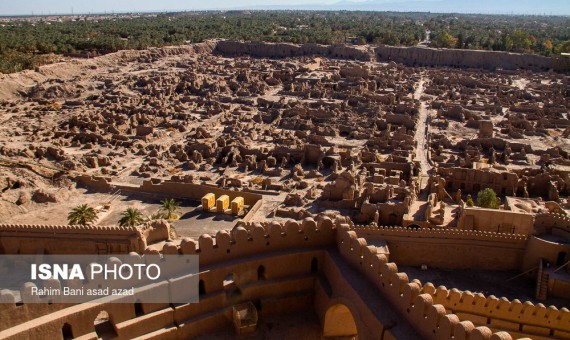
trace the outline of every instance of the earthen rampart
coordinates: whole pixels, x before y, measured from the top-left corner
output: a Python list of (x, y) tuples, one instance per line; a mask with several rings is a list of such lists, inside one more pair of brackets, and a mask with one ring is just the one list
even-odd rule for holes
[(392, 61), (408, 65), (419, 66), (448, 66), (466, 68), (480, 68), (494, 70), (499, 68), (508, 70), (525, 69), (537, 71), (545, 71), (551, 69), (562, 71), (569, 66), (554, 59), (537, 55), (492, 51), (448, 49), (438, 49), (422, 47), (397, 47), (382, 45), (375, 49), (376, 54), (379, 61)]
[[(56, 311), (45, 308), (44, 312), (54, 314), (33, 327), (14, 326), (2, 334), (13, 339), (43, 331), (47, 334), (60, 334), (64, 323), (72, 323), (75, 334), (95, 336), (90, 325), (80, 323), (87, 315), (94, 319), (100, 309), (106, 309), (111, 315), (115, 329), (124, 338), (147, 334), (168, 332), (189, 337), (219, 327), (219, 322), (228, 323), (224, 306), (231, 304), (224, 292), (223, 277), (231, 271), (246, 300), (274, 294), (295, 296), (295, 304), (303, 308), (310, 306), (314, 279), (305, 280), (303, 274), (312, 271), (314, 261), (322, 262), (322, 250), (336, 242), (340, 253), (346, 262), (363, 273), (423, 337), (430, 339), (468, 338), (473, 339), (508, 339), (525, 336), (535, 339), (564, 338), (570, 334), (570, 311), (526, 303), (439, 287), (435, 288), (431, 283), (423, 284), (417, 280), (410, 281), (405, 273), (399, 273), (395, 263), (389, 263), (385, 255), (379, 254), (375, 246), (371, 246), (346, 224), (338, 224), (336, 229), (331, 219), (321, 217), (318, 221), (308, 218), (300, 223), (292, 221), (284, 225), (274, 222), (267, 224), (245, 223), (231, 233), (219, 231), (214, 238), (208, 235), (201, 236), (197, 242), (191, 239), (184, 239), (180, 245), (166, 242), (161, 252), (165, 254), (199, 254), (203, 295), (200, 304), (175, 307), (177, 313), (169, 306), (143, 304), (144, 317), (137, 317), (133, 304), (111, 305), (106, 303), (97, 305), (60, 306), (64, 310)], [(469, 231), (437, 232), (430, 233), (444, 237), (485, 241), (495, 238), (514, 243), (523, 242), (527, 238), (516, 235), (502, 235)], [(4, 310), (5, 316), (19, 314), (28, 304), (16, 306), (12, 293), (2, 292), (1, 300), (15, 303)], [(386, 234), (423, 235), (430, 235), (426, 230), (411, 231), (395, 228), (383, 228)], [(264, 310), (279, 311), (279, 306), (269, 302), (283, 301), (272, 299), (264, 300)], [(260, 279), (259, 267), (264, 264), (263, 279), (268, 282), (250, 283)], [(311, 263), (306, 269), (290, 263)], [(143, 319), (150, 328), (138, 326)], [(240, 259), (249, 259), (247, 267)], [(252, 271), (249, 264), (257, 268), (257, 272)], [(149, 319), (156, 323), (151, 327), (148, 323)], [(148, 250), (151, 255), (159, 252)], [(30, 319), (28, 314), (22, 320)]]
[(426, 265), (433, 268), (458, 269), (517, 270), (521, 268), (525, 254), (525, 249), (527, 242), (527, 237), (523, 235), (476, 231), (471, 230), (412, 228), (365, 226), (356, 226), (352, 228), (359, 237), (363, 237), (369, 240), (385, 240), (390, 250), (390, 260), (402, 265), (417, 266)]
[(246, 55), (254, 57), (267, 58), (281, 58), (311, 56), (318, 56), (343, 59), (350, 59), (364, 61), (371, 61), (374, 55), (367, 49), (344, 45), (330, 45), (306, 44), (300, 45), (289, 43), (244, 42), (236, 41), (227, 41), (223, 40), (218, 42), (214, 51), (223, 55), (236, 56)]
[(523, 337), (530, 337), (534, 339), (567, 338), (570, 334), (570, 312), (565, 308), (560, 310), (552, 306), (548, 308), (541, 304), (535, 305), (529, 302), (522, 303), (517, 300), (510, 301), (506, 298), (486, 297), (482, 294), (474, 294), (470, 292), (462, 292), (456, 289), (449, 290), (444, 287), (435, 288), (431, 283), (423, 284), (417, 279), (410, 281), (406, 273), (399, 273), (396, 263), (388, 263), (386, 256), (377, 254), (375, 246), (368, 246), (366, 240), (358, 237), (356, 232), (347, 225), (343, 225), (339, 231), (339, 249), (341, 253), (350, 264), (360, 269), (392, 303), (416, 328), (426, 339), (489, 339), (494, 338), (507, 339)]
[(146, 241), (137, 228), (126, 227), (100, 226), (54, 225), (5, 225), (0, 225), (0, 254), (36, 254), (40, 253), (49, 254), (106, 254), (110, 253), (123, 254), (131, 252), (142, 253), (146, 247)]

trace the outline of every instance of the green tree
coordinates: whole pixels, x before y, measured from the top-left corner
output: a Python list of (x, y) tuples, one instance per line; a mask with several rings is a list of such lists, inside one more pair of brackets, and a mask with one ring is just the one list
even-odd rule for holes
[(142, 224), (144, 221), (142, 213), (138, 209), (132, 208), (128, 208), (127, 210), (122, 213), (122, 217), (119, 221), (119, 225), (123, 227), (133, 227)]
[(452, 48), (456, 47), (458, 40), (452, 36), (449, 32), (445, 31), (439, 31), (441, 32), (437, 32), (434, 34), (434, 38), (432, 41), (432, 45), (436, 45), (433, 47), (442, 48)]
[(153, 221), (160, 220), (164, 218), (164, 215), (159, 211), (149, 216), (148, 217), (148, 221)]
[(473, 199), (472, 199), (471, 195), (469, 195), (467, 196), (466, 205), (469, 207), (473, 207), (474, 205)]
[(477, 203), (479, 207), (485, 208), (498, 209), (499, 207), (497, 196), (493, 189), (489, 188), (488, 188), (481, 190), (478, 194), (477, 199)]
[(76, 207), (72, 209), (72, 211), (68, 214), (67, 218), (70, 225), (86, 225), (93, 222), (97, 220), (97, 214), (93, 208), (88, 206), (87, 204), (83, 204)]
[(164, 216), (167, 220), (171, 221), (178, 218), (179, 217), (177, 213), (180, 209), (180, 205), (173, 199), (168, 199), (161, 201), (161, 206), (160, 211), (164, 211)]

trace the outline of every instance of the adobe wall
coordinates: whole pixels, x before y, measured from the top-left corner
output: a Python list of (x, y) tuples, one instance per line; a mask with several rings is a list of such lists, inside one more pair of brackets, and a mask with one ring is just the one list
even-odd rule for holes
[(422, 47), (397, 47), (382, 45), (375, 48), (373, 53), (361, 47), (342, 45), (330, 45), (306, 44), (300, 45), (289, 43), (249, 42), (220, 40), (216, 45), (214, 52), (230, 56), (237, 56), (246, 55), (264, 58), (279, 58), (309, 56), (318, 56), (366, 61), (373, 60), (373, 54), (379, 62), (392, 61), (414, 66), (446, 66), (468, 68), (479, 68), (493, 70), (500, 68), (509, 70), (526, 69), (537, 71), (545, 71), (551, 69), (563, 72), (570, 68), (570, 62), (559, 58), (552, 58), (529, 54), (522, 54), (494, 51), (450, 49), (438, 49)]
[(112, 183), (111, 178), (83, 175), (76, 178), (78, 183), (93, 190), (100, 191), (109, 191), (119, 189), (123, 191), (140, 192), (155, 194), (166, 195), (173, 197), (185, 198), (198, 200), (208, 193), (213, 193), (218, 197), (222, 195), (228, 195), (232, 201), (237, 196), (243, 197), (246, 205), (253, 206), (256, 202), (262, 198), (262, 195), (249, 192), (227, 190), (212, 186), (207, 185), (154, 179), (152, 180), (144, 180), (142, 186)]
[(416, 339), (418, 335), (413, 326), (403, 320), (398, 312), (389, 307), (389, 303), (372, 287), (366, 282), (366, 287), (360, 285), (360, 280), (368, 280), (359, 273), (353, 273), (354, 269), (342, 263), (342, 259), (337, 252), (325, 252), (324, 257), (324, 267), (325, 279), (318, 280), (315, 285), (315, 299), (314, 308), (323, 328), (327, 311), (333, 306), (340, 304), (346, 306), (355, 322), (359, 339), (390, 339), (389, 334), (396, 334), (398, 339)]
[(570, 233), (570, 216), (554, 213), (540, 213), (535, 215), (535, 222), (534, 226), (539, 232), (544, 233), (554, 233), (558, 232), (562, 235), (566, 235), (566, 233)]
[(350, 59), (364, 61), (369, 61), (373, 60), (373, 54), (365, 49), (345, 45), (341, 44), (337, 45), (330, 45), (306, 44), (300, 45), (289, 43), (248, 42), (220, 40), (217, 44), (214, 53), (231, 56), (241, 56), (246, 55), (254, 57), (267, 58), (281, 58), (311, 56), (320, 56), (332, 58)]
[(385, 169), (388, 177), (393, 170), (402, 171), (402, 176), (404, 180), (408, 180), (413, 174), (411, 172), (411, 168), (409, 163), (384, 162), (372, 162), (363, 164), (369, 172), (375, 169)]
[(82, 175), (75, 178), (79, 184), (96, 191), (105, 192), (109, 192), (117, 190), (124, 192), (137, 192), (160, 195), (171, 198), (200, 200), (204, 196), (209, 193), (214, 193), (216, 197), (223, 195), (229, 195), (230, 201), (237, 197), (243, 197), (245, 205), (251, 206), (248, 212), (242, 219), (247, 222), (252, 219), (255, 214), (262, 204), (262, 195), (257, 193), (245, 191), (234, 191), (208, 185), (171, 181), (164, 181), (155, 179), (151, 180), (144, 180), (142, 186), (112, 183), (110, 178), (93, 176)]
[(407, 275), (399, 272), (396, 263), (389, 263), (384, 255), (377, 254), (375, 247), (367, 245), (366, 240), (357, 237), (356, 232), (349, 230), (349, 225), (342, 225), (339, 230), (338, 248), (341, 254), (349, 264), (357, 268), (377, 287), (399, 312), (412, 323), (425, 339), (431, 339), (509, 339), (523, 337), (530, 337), (534, 339), (546, 339), (554, 337), (565, 338), (570, 337), (570, 312), (565, 308), (559, 310), (552, 306), (548, 308), (541, 304), (535, 305), (529, 302), (523, 303), (517, 300), (510, 301), (506, 298), (486, 297), (482, 294), (474, 294), (467, 291), (463, 292), (456, 289), (449, 290), (442, 286), (436, 289), (431, 283), (423, 284), (417, 279), (410, 282)]
[[(207, 294), (223, 290), (223, 281), (229, 272), (233, 272), (236, 283), (243, 284), (257, 280), (257, 269), (259, 265), (264, 265), (266, 279), (290, 275), (299, 275), (311, 272), (311, 260), (316, 257), (318, 262), (322, 264), (322, 255), (314, 250), (334, 243), (335, 235), (333, 222), (327, 218), (322, 218), (317, 221), (309, 218), (300, 223), (292, 221), (284, 225), (274, 221), (265, 228), (258, 224), (251, 224), (249, 231), (242, 227), (238, 227), (231, 234), (225, 231), (218, 232), (215, 237), (204, 235), (197, 241), (190, 239), (183, 239), (180, 245), (165, 243), (160, 253), (167, 254), (195, 254), (200, 255), (200, 278), (204, 283)], [(7, 328), (18, 324), (26, 320), (32, 320), (48, 313), (53, 313), (60, 309), (70, 306), (56, 303), (49, 305), (38, 304), (30, 305), (25, 303), (18, 306), (14, 303), (12, 307), (0, 309), (0, 316), (3, 320), (0, 327)], [(267, 253), (282, 254), (289, 254), (280, 260), (262, 259)], [(15, 302), (14, 296), (3, 290), (0, 294), (0, 300)], [(243, 258), (249, 258), (249, 264), (239, 263)], [(61, 325), (55, 328), (61, 335)], [(203, 304), (189, 306), (202, 306), (193, 308), (205, 308)], [(72, 307), (80, 310), (82, 305), (77, 305)], [(147, 253), (152, 254), (158, 253), (149, 249)], [(273, 306), (274, 311), (279, 311), (279, 307)], [(26, 297), (25, 288), (21, 295)], [(293, 250), (289, 253), (278, 251)], [(180, 311), (181, 315), (191, 316)], [(257, 291), (252, 286), (252, 292)]]
[(547, 261), (550, 265), (555, 267), (559, 253), (564, 252), (570, 254), (570, 243), (559, 243), (544, 237), (545, 236), (530, 236), (524, 259), (523, 270), (530, 270), (537, 267), (540, 260), (543, 259)]
[[(228, 308), (239, 300), (228, 300), (228, 296), (223, 290), (223, 278), (232, 271), (236, 284), (240, 286), (244, 300), (259, 299), (263, 309), (277, 313), (293, 308), (307, 308), (312, 302), (312, 294), (323, 294), (322, 289), (314, 287), (314, 277), (308, 274), (312, 269), (312, 262), (315, 258), (321, 268), (324, 261), (326, 271), (334, 271), (334, 266), (328, 266), (323, 250), (337, 239), (339, 252), (346, 264), (360, 271), (407, 320), (427, 339), (446, 339), (453, 338), (490, 339), (493, 331), (502, 339), (510, 339), (509, 335), (500, 331), (508, 329), (511, 334), (531, 336), (535, 339), (546, 338), (544, 331), (555, 337), (567, 337), (570, 333), (570, 314), (567, 310), (524, 303), (442, 288), (437, 289), (430, 283), (423, 285), (417, 280), (410, 282), (406, 274), (397, 272), (397, 265), (389, 263), (385, 255), (379, 254), (374, 246), (368, 246), (365, 239), (358, 239), (356, 232), (347, 230), (349, 225), (340, 225), (336, 231), (330, 218), (322, 218), (317, 221), (309, 218), (300, 223), (290, 222), (285, 225), (273, 222), (265, 228), (258, 224), (250, 224), (248, 228), (238, 227), (234, 233), (220, 232), (215, 237), (201, 236), (198, 242), (187, 239), (179, 246), (167, 242), (161, 252), (165, 254), (181, 253), (200, 254), (201, 273), (199, 278), (204, 281), (205, 295), (201, 297), (205, 303), (177, 306), (175, 311), (167, 305), (142, 305), (146, 315), (135, 318), (134, 306), (130, 304), (111, 305), (107, 304), (73, 306), (54, 313), (44, 308), (50, 315), (0, 332), (0, 338), (28, 338), (38, 334), (59, 336), (64, 322), (71, 323), (74, 334), (86, 334), (88, 338), (94, 338), (93, 325), (84, 321), (93, 319), (102, 308), (109, 311), (120, 338), (130, 338), (151, 332), (187, 337), (228, 325)], [(23, 313), (30, 310), (26, 304), (19, 306), (14, 305), (0, 310), (3, 320), (30, 320), (29, 314), (22, 318)], [(485, 233), (459, 232), (463, 236), (472, 233), (475, 240), (488, 238)], [(265, 266), (265, 277), (261, 283), (257, 276), (259, 265)], [(4, 301), (15, 301), (11, 294), (2, 292), (0, 298)], [(382, 336), (389, 338), (394, 335), (388, 329)], [(356, 314), (366, 320), (366, 316)]]
[(521, 54), (493, 51), (450, 49), (438, 49), (422, 47), (397, 47), (382, 45), (375, 48), (375, 52), (379, 61), (392, 61), (414, 66), (448, 66), (466, 68), (480, 68), (492, 70), (499, 68), (510, 70), (523, 69), (527, 69), (537, 71), (545, 71), (551, 69), (562, 71), (565, 66), (551, 58), (536, 55), (526, 54)]
[(476, 194), (481, 190), (487, 188), (491, 188), (499, 195), (504, 195), (515, 196), (518, 183), (518, 175), (508, 172), (494, 172), (474, 169), (454, 168), (438, 168), (437, 174), (446, 180), (446, 189), (451, 194), (455, 193), (459, 188), (464, 193)]
[(146, 244), (152, 244), (158, 242), (164, 241), (170, 239), (170, 225), (167, 221), (163, 220), (157, 220), (159, 221), (154, 221), (138, 227), (139, 230), (144, 239)]
[[(221, 188), (198, 184), (169, 181), (157, 181), (145, 180), (141, 186), (135, 186), (114, 184), (114, 187), (121, 190), (166, 195), (172, 197), (194, 199), (198, 200), (209, 193), (214, 193), (218, 197), (222, 195), (227, 195), (230, 197), (230, 201), (239, 196), (244, 198), (245, 204), (252, 206), (263, 197), (261, 195), (247, 192), (226, 190)], [(155, 184), (152, 182), (158, 182)]]
[(458, 224), (458, 228), (462, 229), (504, 233), (508, 233), (526, 235), (534, 234), (534, 216), (529, 213), (515, 212), (506, 210), (492, 209), (487, 209), (475, 207), (466, 207), (462, 211)]
[(146, 242), (140, 233), (136, 228), (126, 227), (82, 226), (76, 226), (62, 225), (58, 226), (40, 225), (0, 225), (0, 248), (6, 254), (106, 254), (110, 253), (121, 254), (132, 252), (142, 253), (146, 247)]
[(236, 258), (288, 249), (325, 246), (334, 243), (335, 233), (333, 222), (328, 218), (323, 218), (316, 221), (312, 218), (306, 218), (300, 223), (293, 221), (289, 221), (283, 225), (277, 222), (271, 222), (264, 227), (260, 224), (250, 224), (247, 229), (242, 226), (235, 227), (232, 232), (220, 231), (214, 236), (204, 234), (197, 240), (190, 238), (184, 238), (178, 246), (172, 243), (165, 243), (161, 253), (170, 254), (178, 253), (188, 255), (196, 254), (200, 255), (200, 266), (226, 261), (230, 261)]
[[(302, 308), (311, 308), (313, 303), (313, 292), (315, 276), (311, 271), (311, 264), (314, 258), (323, 263), (323, 250), (307, 250), (290, 253), (277, 253), (269, 256), (255, 257), (240, 261), (229, 262), (221, 266), (205, 266), (200, 274), (200, 278), (204, 283), (205, 293), (200, 296), (201, 303), (177, 305), (174, 309), (167, 304), (141, 304), (145, 315), (137, 316), (133, 303), (111, 303), (111, 299), (116, 302), (125, 301), (125, 298), (112, 298), (100, 299), (92, 303), (70, 306), (60, 305), (64, 309), (53, 311), (48, 317), (32, 319), (27, 315), (16, 319), (27, 322), (14, 326), (15, 315), (22, 316), (26, 308), (31, 309), (29, 304), (18, 305), (8, 303), (0, 312), (5, 330), (0, 332), (0, 339), (45, 338), (56, 339), (61, 337), (63, 324), (67, 323), (71, 326), (74, 337), (84, 336), (90, 339), (97, 339), (92, 322), (102, 309), (108, 312), (117, 333), (117, 339), (129, 339), (159, 330), (165, 327), (176, 327), (175, 332), (178, 338), (186, 338), (219, 329), (225, 325), (231, 328), (231, 306), (246, 301), (259, 301), (262, 310), (277, 314)], [(223, 285), (224, 279), (229, 273), (233, 273), (235, 285), (241, 290), (239, 296), (229, 295)], [(184, 278), (176, 283), (162, 282), (157, 284), (174, 291), (188, 286)], [(146, 294), (162, 294), (166, 291), (156, 289), (157, 283), (144, 288)], [(259, 266), (264, 266), (266, 275), (262, 278), (258, 278), (257, 274)], [(2, 297), (6, 302), (13, 295), (3, 292)], [(212, 317), (219, 322), (211, 324), (203, 320)], [(32, 305), (40, 308), (44, 305)], [(283, 302), (276, 306), (275, 302)]]
[(420, 266), (424, 264), (430, 268), (498, 270), (502, 271), (513, 270), (518, 270), (522, 267), (527, 239), (525, 235), (514, 235), (475, 231), (470, 231), (446, 229), (411, 229), (396, 227), (356, 226), (352, 228), (358, 237), (362, 237), (371, 240), (386, 240), (390, 253), (390, 260), (405, 266)]

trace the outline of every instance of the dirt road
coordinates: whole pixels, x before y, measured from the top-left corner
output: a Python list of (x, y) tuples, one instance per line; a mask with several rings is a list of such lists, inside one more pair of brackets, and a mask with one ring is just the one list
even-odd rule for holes
[(421, 175), (427, 176), (432, 167), (428, 160), (429, 144), (428, 146), (429, 132), (429, 124), (428, 126), (429, 111), (425, 101), (420, 98), (424, 92), (425, 79), (422, 78), (418, 83), (413, 99), (420, 100), (421, 103), (419, 113), (419, 119), (416, 128), (415, 141), (416, 139), (416, 160), (419, 160), (421, 167)]

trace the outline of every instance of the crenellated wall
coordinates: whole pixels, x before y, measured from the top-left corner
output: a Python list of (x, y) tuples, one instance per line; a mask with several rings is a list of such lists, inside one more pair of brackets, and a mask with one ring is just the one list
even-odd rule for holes
[(125, 254), (131, 252), (142, 253), (146, 247), (146, 243), (138, 228), (109, 226), (83, 226), (61, 225), (57, 226), (49, 225), (5, 225), (0, 225), (0, 254), (36, 254), (40, 253), (47, 254), (106, 254), (110, 253)]
[[(523, 236), (467, 231), (413, 230), (390, 228), (355, 227), (354, 231), (340, 219), (335, 223), (322, 215), (317, 220), (308, 218), (300, 222), (242, 223), (231, 232), (220, 231), (215, 236), (203, 235), (197, 240), (185, 239), (179, 244), (165, 243), (160, 254), (198, 254), (200, 258), (201, 303), (172, 306), (166, 304), (142, 304), (142, 314), (138, 314), (133, 303), (112, 304), (102, 300), (93, 304), (63, 305), (56, 303), (49, 305), (16, 304), (14, 294), (4, 291), (0, 292), (0, 299), (6, 303), (0, 311), (2, 322), (0, 339), (20, 339), (41, 336), (56, 338), (61, 336), (64, 323), (70, 324), (74, 336), (92, 340), (97, 337), (92, 322), (100, 310), (108, 310), (118, 340), (142, 336), (149, 338), (188, 338), (231, 326), (231, 307), (237, 303), (253, 300), (266, 316), (314, 307), (320, 319), (333, 304), (346, 304), (357, 321), (357, 328), (361, 337), (383, 339), (410, 338), (410, 331), (405, 325), (410, 324), (425, 339), (508, 339), (528, 336), (534, 339), (570, 338), (570, 311), (561, 309), (478, 294), (424, 284), (417, 280), (412, 281), (372, 245), (357, 234), (412, 241), (437, 238), (457, 242), (518, 248), (528, 240)], [(240, 294), (230, 294), (223, 280), (229, 273), (233, 274), (234, 285), (239, 288)], [(180, 291), (181, 282), (164, 282), (172, 293)], [(24, 299), (30, 299), (28, 285), (20, 292)], [(398, 314), (407, 320), (394, 327), (391, 322), (398, 320)], [(157, 288), (148, 287), (145, 294), (156, 294)], [(153, 255), (159, 251), (147, 249), (146, 254)], [(352, 271), (360, 272), (364, 283)], [(445, 257), (453, 257), (446, 251)]]
[[(232, 232), (220, 231), (213, 237), (207, 234), (201, 235), (197, 241), (191, 238), (184, 238), (179, 245), (172, 243), (166, 243), (161, 252), (165, 254), (182, 254), (189, 255), (196, 254), (200, 255), (200, 266), (231, 260), (236, 258), (277, 251), (297, 248), (318, 247), (329, 245), (333, 243), (335, 238), (334, 223), (328, 218), (322, 218), (316, 221), (312, 218), (306, 218), (300, 223), (292, 220), (285, 223), (273, 222), (268, 224), (264, 227), (260, 224), (253, 224), (245, 225), (248, 229), (241, 226), (234, 228)], [(158, 251), (149, 249), (148, 253), (158, 253)]]
[(511, 234), (503, 234), (491, 232), (451, 229), (419, 229), (395, 227), (355, 226), (351, 229), (360, 237), (370, 240), (384, 240), (388, 245), (390, 252), (390, 260), (404, 266), (417, 266), (426, 265), (431, 268), (458, 269), (509, 270), (518, 270), (522, 267), (527, 241), (527, 237), (523, 235)]
[[(164, 254), (199, 254), (201, 272), (200, 279), (204, 281), (206, 292), (223, 290), (223, 280), (228, 273), (232, 272), (236, 274), (235, 281), (239, 283), (246, 283), (252, 280), (257, 274), (257, 266), (250, 270), (252, 264), (245, 266), (239, 264), (240, 259), (256, 257), (260, 259), (266, 254), (281, 253), (291, 253), (285, 263), (274, 260), (266, 260), (259, 262), (265, 264), (266, 277), (279, 277), (281, 272), (297, 274), (311, 271), (311, 259), (317, 257), (322, 264), (322, 256), (312, 252), (316, 249), (320, 249), (324, 246), (334, 244), (335, 234), (334, 223), (328, 218), (324, 217), (316, 221), (310, 217), (299, 223), (293, 220), (285, 224), (274, 222), (264, 228), (257, 224), (249, 224), (249, 231), (242, 227), (238, 227), (231, 233), (224, 231), (218, 232), (215, 237), (203, 234), (198, 241), (187, 238), (182, 240), (181, 244), (165, 243), (160, 252)], [(60, 304), (56, 301), (52, 304), (35, 304), (31, 305), (25, 303), (17, 305), (15, 297), (8, 291), (2, 290), (0, 294), (0, 300), (9, 302), (13, 306), (0, 309), (0, 316), (3, 321), (0, 325), (0, 330), (15, 326), (27, 320), (32, 320), (47, 314), (57, 313), (61, 309), (67, 309), (69, 305)], [(31, 286), (22, 287), (21, 296), (25, 299), (37, 299), (29, 294)], [(298, 265), (301, 258), (310, 255), (300, 255), (305, 248), (312, 255), (301, 262), (307, 263), (306, 268)], [(119, 229), (110, 227), (86, 227), (85, 230), (104, 231)], [(208, 270), (210, 265), (215, 265), (220, 271)], [(157, 254), (158, 251), (147, 249), (147, 254)], [(72, 308), (81, 310), (80, 304)], [(21, 331), (25, 333), (32, 330), (22, 329)], [(4, 337), (0, 331), (0, 339)], [(60, 327), (57, 331), (62, 332)], [(125, 228), (129, 230), (136, 228)]]
[(507, 339), (525, 337), (532, 337), (533, 339), (570, 338), (570, 311), (565, 308), (559, 310), (552, 306), (547, 308), (541, 304), (535, 305), (529, 302), (522, 303), (518, 300), (510, 301), (505, 298), (499, 299), (493, 296), (486, 297), (481, 294), (475, 294), (442, 287), (436, 288), (430, 283), (423, 285), (418, 279), (410, 282), (406, 273), (399, 273), (396, 263), (389, 263), (384, 255), (377, 254), (375, 246), (368, 246), (366, 240), (358, 237), (356, 232), (349, 229), (349, 225), (343, 225), (339, 230), (339, 251), (346, 261), (359, 269), (416, 328), (425, 339)]

